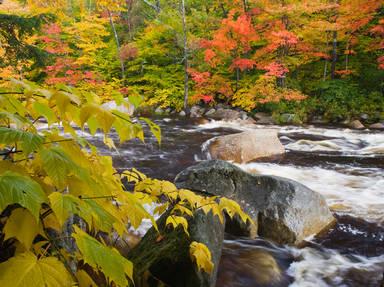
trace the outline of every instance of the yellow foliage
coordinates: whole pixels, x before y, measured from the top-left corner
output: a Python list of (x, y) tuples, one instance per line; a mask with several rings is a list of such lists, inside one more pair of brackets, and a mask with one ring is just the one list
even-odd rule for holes
[(189, 235), (188, 228), (188, 224), (187, 220), (184, 217), (172, 215), (168, 217), (166, 221), (166, 226), (171, 225), (175, 229), (180, 225), (183, 229), (186, 234)]
[(66, 287), (70, 286), (74, 283), (69, 273), (61, 262), (55, 257), (45, 257), (38, 259), (32, 252), (26, 252), (13, 257), (5, 262), (0, 264), (0, 286), (5, 287), (39, 287), (43, 286), (50, 287)]
[(28, 210), (23, 208), (18, 208), (13, 210), (4, 227), (3, 231), (5, 235), (4, 240), (6, 240), (14, 236), (19, 242), (23, 244), (26, 249), (29, 250), (31, 246), (34, 239), (40, 230), (40, 226), (36, 220)]
[(207, 246), (201, 243), (195, 241), (190, 244), (190, 254), (191, 258), (195, 261), (197, 266), (199, 270), (202, 270), (208, 273), (211, 273), (213, 269), (214, 265), (213, 265), (211, 257), (211, 253), (207, 247)]
[[(13, 237), (18, 240), (17, 251), (11, 259), (0, 265), (0, 286), (9, 286), (9, 278), (15, 275), (18, 279), (14, 286), (69, 286), (73, 283), (64, 266), (59, 260), (50, 256), (54, 254), (61, 258), (73, 258), (74, 255), (88, 263), (97, 271), (101, 271), (118, 286), (127, 286), (126, 276), (132, 279), (133, 265), (114, 250), (103, 245), (90, 235), (76, 227), (73, 235), (81, 253), (70, 254), (56, 243), (57, 238), (52, 238), (46, 228), (52, 228), (60, 233), (63, 227), (74, 214), (80, 217), (90, 233), (95, 234), (99, 232), (124, 234), (129, 226), (138, 229), (145, 218), (151, 220), (154, 228), (158, 228), (152, 215), (144, 208), (145, 204), (157, 206), (155, 213), (161, 214), (171, 207), (170, 214), (165, 223), (174, 228), (181, 226), (188, 235), (188, 220), (196, 211), (201, 210), (207, 214), (211, 212), (223, 222), (223, 212), (233, 215), (238, 214), (244, 221), (249, 220), (235, 203), (214, 197), (201, 196), (188, 190), (180, 190), (171, 182), (151, 179), (134, 169), (120, 173), (115, 170), (111, 156), (102, 156), (86, 139), (78, 137), (75, 127), (84, 128), (86, 122), (91, 133), (101, 129), (107, 146), (114, 147), (114, 143), (107, 135), (114, 128), (121, 140), (136, 137), (143, 139), (143, 130), (140, 124), (132, 122), (129, 116), (116, 111), (107, 111), (100, 106), (100, 98), (96, 95), (79, 93), (72, 88), (62, 87), (58, 90), (47, 90), (31, 82), (14, 80), (9, 85), (18, 92), (0, 96), (0, 112), (4, 118), (0, 119), (0, 146), (4, 151), (13, 150), (18, 151), (11, 155), (13, 161), (0, 160), (0, 187), (2, 195), (0, 199), (0, 212), (10, 205), (18, 204), (25, 208), (16, 208), (5, 222), (4, 231), (6, 239)], [(200, 256), (208, 251), (200, 245), (193, 245), (192, 253), (199, 268), (209, 272), (210, 268), (208, 262), (201, 261)], [(79, 272), (76, 276), (79, 286), (93, 285), (85, 272)], [(140, 118), (147, 124), (154, 135), (161, 141), (160, 128), (148, 119)], [(34, 126), (40, 117), (46, 118), (51, 128), (43, 131)], [(127, 192), (122, 181), (124, 178), (136, 185), (132, 192)], [(38, 234), (44, 235), (45, 239), (32, 244)], [(67, 133), (63, 135), (56, 126), (62, 126)], [(57, 277), (56, 270), (60, 271), (60, 278)], [(42, 279), (42, 271), (48, 275)]]

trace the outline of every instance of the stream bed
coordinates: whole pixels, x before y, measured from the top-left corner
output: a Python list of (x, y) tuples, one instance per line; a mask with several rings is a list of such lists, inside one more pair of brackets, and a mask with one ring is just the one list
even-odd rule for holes
[[(248, 172), (281, 176), (295, 180), (324, 195), (337, 220), (337, 225), (324, 234), (314, 238), (309, 238), (305, 247), (301, 248), (277, 245), (261, 238), (254, 240), (239, 238), (226, 238), (219, 270), (217, 287), (297, 286), (301, 287), (344, 286), (363, 286), (368, 287), (383, 286), (384, 260), (384, 132), (354, 131), (348, 129), (307, 126), (303, 127), (242, 125), (235, 123), (215, 121), (201, 124), (196, 120), (173, 118), (159, 118), (154, 121), (162, 127), (162, 142), (160, 147), (153, 136), (147, 136), (145, 145), (136, 139), (118, 146), (118, 152), (112, 151), (115, 167), (120, 170), (134, 167), (152, 177), (171, 180), (183, 169), (209, 157), (205, 151), (208, 140), (216, 136), (236, 133), (246, 130), (272, 128), (279, 129), (279, 136), (287, 151), (286, 157), (278, 161), (247, 163), (239, 166)], [(111, 154), (109, 150), (98, 144), (102, 152)]]

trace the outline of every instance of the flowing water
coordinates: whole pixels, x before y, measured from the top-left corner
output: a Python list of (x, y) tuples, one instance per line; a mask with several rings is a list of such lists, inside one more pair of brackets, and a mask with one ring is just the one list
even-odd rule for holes
[[(337, 225), (325, 234), (308, 240), (307, 246), (301, 249), (287, 246), (279, 246), (261, 238), (256, 240), (233, 238), (226, 239), (220, 266), (217, 286), (222, 287), (285, 286), (363, 286), (367, 287), (382, 286), (384, 267), (384, 132), (356, 131), (337, 128), (274, 126), (279, 132), (281, 141), (285, 145), (287, 152), (286, 156), (278, 162), (258, 162), (239, 165), (244, 170), (253, 173), (277, 175), (295, 180), (324, 195), (337, 220)], [(162, 127), (163, 139), (160, 148), (153, 137), (149, 136), (144, 144), (134, 140), (118, 147), (119, 153), (113, 151), (114, 163), (117, 169), (136, 168), (150, 176), (164, 179), (173, 180), (176, 174), (185, 168), (209, 157), (205, 150), (211, 138), (220, 135), (236, 133), (244, 130), (270, 128), (272, 126), (241, 125), (237, 123), (219, 122), (215, 121), (202, 124), (190, 120), (173, 118), (165, 118), (154, 120)], [(111, 151), (102, 150), (107, 153)]]

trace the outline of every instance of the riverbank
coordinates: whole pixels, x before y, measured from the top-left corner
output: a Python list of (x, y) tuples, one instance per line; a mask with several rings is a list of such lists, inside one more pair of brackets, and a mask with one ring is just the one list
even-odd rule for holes
[(384, 130), (384, 119), (372, 121), (372, 119), (366, 113), (349, 119), (342, 119), (338, 121), (330, 120), (323, 116), (319, 116), (305, 117), (305, 119), (297, 113), (278, 113), (256, 112), (249, 113), (243, 110), (237, 108), (233, 108), (227, 105), (219, 104), (215, 106), (203, 106), (195, 105), (191, 107), (188, 113), (183, 111), (178, 112), (169, 108), (163, 109), (159, 107), (155, 108), (146, 108), (137, 110), (135, 114), (147, 116), (161, 116), (165, 117), (170, 116), (175, 116), (207, 119), (227, 121), (237, 121), (241, 124), (279, 125), (295, 125), (299, 126), (308, 125), (313, 125), (325, 127), (349, 128), (359, 130), (367, 129), (376, 130)]

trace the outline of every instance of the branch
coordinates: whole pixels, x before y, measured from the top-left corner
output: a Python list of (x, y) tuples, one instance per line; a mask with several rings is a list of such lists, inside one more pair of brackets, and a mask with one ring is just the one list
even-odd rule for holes
[(147, 0), (143, 0), (144, 3), (148, 5), (158, 13), (159, 13), (161, 9), (160, 8), (160, 7), (152, 3), (151, 3)]

